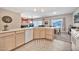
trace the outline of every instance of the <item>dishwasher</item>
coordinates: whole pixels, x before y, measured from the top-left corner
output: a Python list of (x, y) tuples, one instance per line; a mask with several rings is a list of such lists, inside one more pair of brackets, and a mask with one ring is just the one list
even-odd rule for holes
[(25, 30), (25, 43), (27, 43), (31, 41), (32, 39), (33, 41), (33, 29), (29, 29)]

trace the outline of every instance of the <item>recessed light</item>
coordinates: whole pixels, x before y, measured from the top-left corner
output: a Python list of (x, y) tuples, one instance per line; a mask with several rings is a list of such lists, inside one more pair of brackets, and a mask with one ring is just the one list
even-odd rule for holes
[(34, 8), (34, 12), (38, 11), (36, 10), (38, 9)]
[(42, 9), (41, 8), (41, 12), (44, 12), (46, 10)]
[(53, 12), (53, 14), (57, 14), (57, 12)]

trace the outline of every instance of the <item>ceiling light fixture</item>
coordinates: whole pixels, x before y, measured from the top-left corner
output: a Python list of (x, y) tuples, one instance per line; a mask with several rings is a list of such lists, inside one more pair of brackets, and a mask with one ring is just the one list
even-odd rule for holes
[(38, 9), (34, 8), (34, 12), (38, 11), (36, 10)]
[(41, 12), (44, 12), (46, 10), (42, 9), (41, 8)]
[(54, 15), (58, 13), (57, 12), (53, 12)]

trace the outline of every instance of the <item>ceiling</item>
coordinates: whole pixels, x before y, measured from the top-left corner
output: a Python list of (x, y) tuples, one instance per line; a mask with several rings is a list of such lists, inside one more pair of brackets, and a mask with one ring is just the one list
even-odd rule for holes
[(3, 9), (5, 9), (15, 12), (22, 14), (20, 15), (22, 16), (30, 18), (34, 18), (46, 16), (52, 16), (64, 14), (71, 13), (78, 7), (3, 7)]

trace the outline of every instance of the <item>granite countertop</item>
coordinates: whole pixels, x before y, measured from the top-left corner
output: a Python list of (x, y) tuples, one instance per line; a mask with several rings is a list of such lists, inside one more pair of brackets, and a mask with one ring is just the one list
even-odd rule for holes
[(34, 28), (18, 28), (16, 29), (12, 29), (5, 31), (0, 31), (0, 33), (12, 32), (15, 31), (25, 30), (29, 30)]
[(5, 31), (0, 31), (0, 33), (4, 33), (16, 31), (24, 30), (28, 30), (36, 28), (49, 28), (54, 29), (54, 27), (29, 27), (25, 28), (22, 28), (12, 29)]
[(71, 29), (72, 33), (72, 35), (75, 35), (73, 36), (77, 38), (78, 36), (79, 38), (79, 29)]

